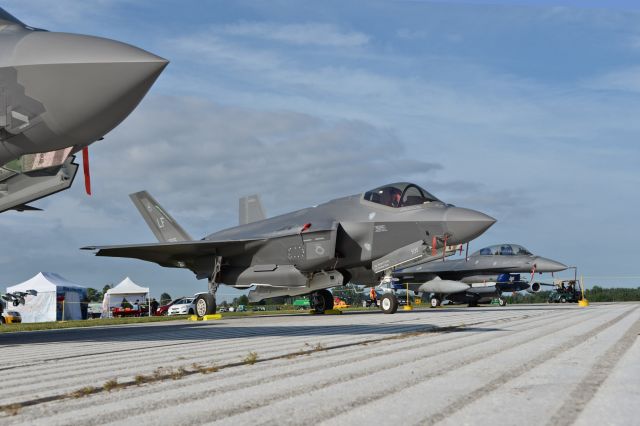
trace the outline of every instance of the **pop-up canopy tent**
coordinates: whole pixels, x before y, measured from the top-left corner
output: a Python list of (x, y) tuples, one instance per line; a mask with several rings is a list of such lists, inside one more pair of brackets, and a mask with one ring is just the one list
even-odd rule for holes
[(25, 304), (15, 307), (11, 305), (10, 309), (20, 312), (23, 322), (27, 323), (66, 320), (87, 319), (87, 289), (84, 287), (70, 281), (55, 273), (41, 272), (32, 278), (22, 283), (7, 288), (7, 294), (18, 291), (23, 292), (30, 290), (38, 291), (36, 296), (29, 295), (25, 296)]
[(109, 317), (112, 307), (120, 307), (124, 299), (133, 304), (137, 300), (144, 302), (148, 299), (149, 293), (149, 287), (142, 287), (136, 284), (128, 277), (127, 277), (117, 285), (106, 292), (103, 301), (103, 317)]

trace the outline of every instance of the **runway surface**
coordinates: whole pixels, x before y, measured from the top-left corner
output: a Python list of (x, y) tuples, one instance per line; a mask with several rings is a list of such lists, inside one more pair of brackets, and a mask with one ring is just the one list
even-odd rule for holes
[(2, 377), (0, 424), (170, 424), (436, 424), (543, 424), (564, 425), (637, 424), (640, 413), (640, 303), (596, 304), (586, 308), (563, 305), (536, 305), (497, 307), (428, 309), (385, 315), (375, 311), (334, 316), (305, 315), (243, 318), (206, 322), (173, 322), (0, 335), (0, 370)]

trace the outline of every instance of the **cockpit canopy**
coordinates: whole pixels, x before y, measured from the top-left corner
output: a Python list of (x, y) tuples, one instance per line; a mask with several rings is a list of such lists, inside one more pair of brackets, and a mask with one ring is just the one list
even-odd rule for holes
[(483, 248), (471, 255), (476, 257), (477, 255), (484, 256), (498, 255), (503, 256), (517, 256), (532, 255), (532, 253), (525, 248), (519, 245), (513, 244), (499, 244)]
[(364, 200), (391, 207), (397, 208), (422, 204), (426, 202), (439, 201), (437, 198), (419, 186), (412, 183), (402, 182), (387, 185), (365, 192), (364, 196)]

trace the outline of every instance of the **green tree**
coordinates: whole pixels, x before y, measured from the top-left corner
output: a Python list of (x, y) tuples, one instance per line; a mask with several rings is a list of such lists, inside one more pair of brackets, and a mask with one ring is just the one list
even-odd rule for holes
[(93, 288), (87, 288), (87, 297), (89, 302), (101, 302), (103, 298), (103, 294), (101, 293), (97, 290)]
[(245, 295), (239, 296), (237, 304), (240, 305), (247, 305), (249, 304), (249, 300), (247, 296)]
[(107, 291), (111, 289), (113, 287), (109, 284), (108, 284), (104, 286), (102, 292), (103, 295), (107, 293)]
[(172, 300), (171, 295), (165, 292), (161, 294), (160, 298), (160, 302), (159, 302), (161, 306), (170, 303)]

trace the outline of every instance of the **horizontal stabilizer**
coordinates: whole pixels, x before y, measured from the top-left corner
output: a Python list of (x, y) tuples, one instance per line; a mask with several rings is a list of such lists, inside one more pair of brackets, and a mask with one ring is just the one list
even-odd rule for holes
[(162, 266), (184, 268), (193, 268), (191, 262), (200, 257), (215, 255), (219, 255), (223, 256), (230, 251), (236, 251), (247, 243), (259, 241), (254, 239), (246, 240), (206, 240), (144, 244), (82, 247), (83, 250), (97, 250), (96, 256), (132, 258), (153, 262)]

